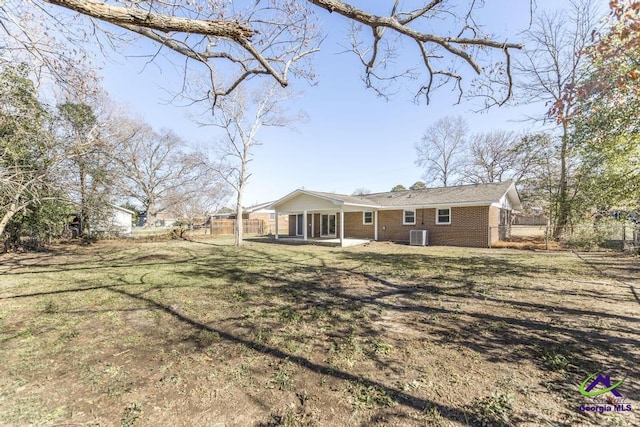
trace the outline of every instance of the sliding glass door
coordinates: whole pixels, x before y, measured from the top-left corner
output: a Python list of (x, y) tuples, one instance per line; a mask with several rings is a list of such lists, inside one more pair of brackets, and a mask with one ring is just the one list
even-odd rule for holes
[(321, 214), (321, 228), (320, 237), (336, 237), (336, 214)]

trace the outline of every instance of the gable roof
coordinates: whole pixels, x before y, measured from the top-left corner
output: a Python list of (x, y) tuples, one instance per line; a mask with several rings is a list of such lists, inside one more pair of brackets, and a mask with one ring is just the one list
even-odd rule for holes
[(353, 206), (366, 206), (377, 207), (377, 203), (374, 201), (368, 199), (368, 195), (360, 195), (356, 196), (321, 192), (305, 190), (306, 194), (313, 195), (330, 200), (337, 202), (336, 204), (341, 204)]
[(510, 196), (515, 209), (521, 209), (520, 201), (512, 181), (498, 183), (476, 184), (435, 188), (430, 188), (419, 190), (409, 190), (365, 195), (368, 199), (381, 206), (388, 207), (418, 206), (427, 205), (487, 205), (498, 202), (506, 195)]
[(137, 214), (133, 211), (123, 207), (112, 204), (109, 204), (110, 206), (116, 210), (133, 215)]
[(211, 214), (214, 216), (229, 215), (234, 214), (237, 212), (235, 210), (228, 207), (222, 207), (222, 208)]
[(274, 202), (270, 206), (270, 208), (274, 208), (278, 205), (282, 204), (300, 195), (305, 195), (324, 200), (332, 203), (337, 206), (343, 205), (369, 207), (373, 208), (378, 207), (375, 203), (364, 198), (366, 196), (353, 196), (331, 193), (312, 191), (303, 189), (299, 189), (292, 192), (280, 199)]
[(248, 213), (252, 213), (261, 210), (271, 210), (270, 208), (273, 203), (272, 201), (268, 202), (267, 202), (243, 208), (244, 212)]
[(408, 190), (393, 192), (376, 193), (354, 196), (299, 189), (272, 203), (270, 207), (273, 208), (302, 194), (322, 199), (330, 202), (337, 206), (346, 206), (367, 207), (380, 209), (396, 207), (398, 208), (407, 207), (466, 205), (470, 206), (475, 205), (489, 205), (500, 202), (505, 196), (509, 198), (514, 209), (521, 209), (521, 204), (514, 184), (511, 180), (499, 183), (475, 184), (449, 187), (429, 188), (418, 190)]

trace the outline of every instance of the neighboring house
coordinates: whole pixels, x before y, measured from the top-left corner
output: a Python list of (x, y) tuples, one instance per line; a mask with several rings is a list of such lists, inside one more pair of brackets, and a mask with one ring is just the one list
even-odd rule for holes
[(549, 220), (547, 216), (543, 213), (535, 214), (528, 214), (518, 213), (514, 215), (512, 223), (514, 225), (541, 226), (546, 226)]
[(95, 224), (93, 227), (93, 231), (119, 235), (131, 235), (132, 231), (132, 223), (135, 212), (129, 210), (115, 205), (109, 205), (110, 211), (106, 213), (104, 217), (96, 220)]
[(155, 224), (152, 224), (152, 226), (157, 227), (171, 227), (175, 223), (179, 221), (179, 216), (175, 212), (167, 211), (160, 211), (155, 216)]
[(132, 223), (135, 212), (115, 205), (114, 204), (109, 226), (110, 229), (120, 234), (124, 234), (129, 235), (132, 233)]
[(274, 234), (276, 229), (276, 217), (278, 221), (278, 227), (280, 230), (284, 230), (288, 228), (288, 223), (289, 219), (288, 215), (281, 214), (276, 216), (275, 210), (269, 208), (273, 202), (268, 202), (244, 208), (243, 218), (251, 220), (256, 219), (263, 220), (265, 224), (264, 233), (267, 234)]
[(217, 211), (212, 214), (211, 217), (213, 219), (234, 219), (236, 215), (235, 214), (235, 210), (227, 207), (223, 207)]
[(147, 212), (143, 212), (139, 215), (137, 225), (139, 227), (169, 227), (178, 221), (176, 213), (162, 211), (164, 212), (158, 212), (155, 216), (155, 220), (153, 224), (148, 223), (147, 218)]
[[(305, 238), (341, 238), (350, 238), (405, 242), (410, 240), (410, 230), (427, 230), (429, 244), (486, 247), (506, 236), (510, 227), (512, 211), (521, 209), (521, 203), (513, 182), (480, 184), (418, 190), (412, 190), (351, 196), (298, 189), (270, 205), (276, 214), (289, 214), (288, 235)], [(281, 231), (279, 226), (275, 233), (277, 240)]]
[[(243, 220), (260, 220), (264, 221), (264, 227), (260, 227), (260, 234), (274, 234), (276, 227), (276, 214), (274, 210), (269, 208), (272, 202), (269, 202), (243, 208)], [(215, 220), (236, 220), (236, 213), (234, 209), (225, 207), (212, 214), (211, 218)], [(289, 217), (282, 214), (278, 215), (279, 229), (283, 230), (287, 229)]]
[[(96, 233), (103, 233), (109, 235), (131, 235), (132, 231), (132, 224), (135, 212), (129, 210), (112, 204), (107, 204), (108, 208), (103, 209), (98, 213), (94, 212), (94, 216), (91, 217), (89, 221), (88, 234)], [(82, 225), (79, 212), (70, 216), (69, 229), (73, 238), (77, 237), (81, 234)]]

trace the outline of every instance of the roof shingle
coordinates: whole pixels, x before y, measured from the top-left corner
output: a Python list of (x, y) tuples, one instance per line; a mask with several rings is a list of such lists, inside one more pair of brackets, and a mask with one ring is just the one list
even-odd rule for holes
[(508, 190), (512, 184), (511, 180), (499, 183), (477, 184), (435, 188), (430, 188), (419, 190), (410, 190), (372, 194), (366, 195), (365, 197), (376, 204), (387, 207), (399, 206), (463, 204), (472, 203), (492, 203), (500, 200)]
[(499, 183), (476, 184), (402, 191), (367, 194), (358, 196), (314, 191), (303, 189), (298, 190), (273, 203), (272, 207), (293, 196), (298, 192), (330, 201), (337, 205), (347, 205), (385, 209), (389, 208), (464, 205), (489, 205), (500, 201), (505, 194), (509, 193), (515, 208), (520, 209), (520, 202), (516, 192), (512, 188), (513, 184), (512, 180)]

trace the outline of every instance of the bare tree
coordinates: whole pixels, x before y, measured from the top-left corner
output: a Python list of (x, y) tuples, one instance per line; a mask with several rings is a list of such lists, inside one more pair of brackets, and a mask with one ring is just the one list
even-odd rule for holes
[(229, 199), (232, 195), (229, 186), (224, 182), (215, 174), (210, 174), (206, 173), (207, 169), (203, 168), (206, 162), (199, 160), (194, 165), (192, 171), (200, 178), (185, 183), (179, 188), (175, 188), (167, 193), (164, 198), (164, 204), (182, 220), (190, 226), (196, 225), (196, 220), (205, 220), (214, 212), (220, 209)]
[(560, 173), (557, 185), (559, 190), (555, 202), (554, 237), (559, 237), (569, 222), (571, 214), (570, 183), (572, 176), (572, 148), (570, 144), (571, 125), (576, 112), (578, 83), (588, 75), (589, 65), (586, 47), (590, 44), (593, 34), (597, 27), (597, 14), (594, 0), (571, 0), (567, 10), (560, 10), (552, 14), (543, 13), (535, 18), (532, 27), (526, 34), (528, 48), (524, 53), (524, 59), (518, 63), (517, 68), (522, 80), (523, 96), (527, 102), (543, 101), (550, 107), (545, 116), (539, 120), (552, 120), (557, 124), (560, 134), (559, 156), (560, 164)]
[(515, 133), (503, 130), (497, 130), (491, 132), (475, 134), (472, 138), (469, 148), (469, 159), (464, 168), (464, 181), (472, 183), (486, 183), (501, 182), (509, 179), (518, 180), (517, 159), (518, 154), (514, 148), (520, 138)]
[(560, 161), (558, 153), (559, 148), (553, 136), (547, 133), (525, 134), (514, 146), (515, 158), (514, 168), (517, 175), (514, 179), (518, 183), (519, 192), (525, 210), (536, 208), (542, 208), (552, 216), (555, 214), (555, 207), (552, 201), (556, 199), (559, 189), (557, 185), (560, 174)]
[(165, 129), (157, 132), (148, 124), (136, 119), (126, 118), (121, 118), (113, 123), (119, 128), (114, 131), (114, 137), (120, 139), (119, 150), (114, 156), (114, 161), (118, 163), (122, 176), (120, 185), (122, 194), (139, 202), (146, 214), (146, 226), (154, 226), (156, 217), (158, 213), (172, 208), (175, 197), (170, 197), (200, 178), (197, 172), (201, 160), (185, 152), (185, 141), (173, 132)]
[(257, 139), (260, 128), (276, 126), (280, 127), (290, 125), (296, 118), (287, 116), (281, 107), (281, 103), (285, 102), (291, 96), (275, 85), (271, 85), (249, 96), (242, 87), (230, 95), (220, 100), (217, 106), (218, 111), (209, 124), (223, 129), (224, 135), (218, 146), (217, 155), (218, 160), (211, 167), (217, 173), (233, 188), (236, 196), (236, 214), (237, 226), (235, 232), (235, 242), (237, 246), (241, 246), (243, 242), (243, 226), (242, 222), (244, 193), (250, 177), (249, 164), (253, 157), (253, 148), (261, 144)]
[[(399, 0), (392, 2), (387, 13), (372, 12), (381, 10), (378, 4), (367, 4), (365, 8), (359, 8), (348, 2), (336, 0), (264, 0), (239, 2), (222, 0), (181, 1), (177, 0), (151, 1), (114, 0), (110, 2), (83, 0), (34, 0), (33, 2), (9, 1), (0, 8), (0, 30), (21, 41), (20, 45), (26, 50), (33, 49), (38, 55), (46, 57), (55, 56), (39, 38), (36, 46), (30, 43), (34, 38), (21, 18), (30, 14), (36, 17), (35, 22), (49, 22), (48, 29), (60, 31), (77, 46), (87, 33), (97, 34), (96, 39), (104, 50), (128, 34), (138, 35), (156, 42), (157, 50), (148, 54), (151, 61), (165, 48), (202, 65), (209, 75), (209, 93), (200, 94), (205, 99), (228, 94), (244, 81), (254, 76), (270, 75), (282, 86), (288, 85), (290, 74), (314, 79), (308, 58), (318, 50), (322, 37), (318, 16), (321, 10), (347, 18), (353, 25), (350, 50), (358, 56), (364, 68), (363, 78), (367, 86), (385, 95), (385, 85), (403, 76), (419, 81), (415, 96), (430, 97), (432, 90), (451, 82), (461, 93), (465, 67), (480, 77), (498, 69), (500, 78), (494, 83), (505, 88), (504, 97), (495, 101), (501, 103), (511, 95), (511, 69), (510, 51), (522, 46), (488, 34), (476, 20), (475, 12), (484, 2), (472, 1), (464, 4), (453, 0), (435, 0), (423, 1), (406, 8)], [(403, 69), (397, 60), (406, 45), (415, 45), (413, 66)], [(63, 10), (83, 15), (91, 20), (71, 19)], [(441, 32), (433, 32), (435, 27), (448, 29)], [(116, 26), (101, 26), (100, 21)], [(363, 34), (368, 34), (368, 41), (363, 41)], [(119, 33), (114, 28), (126, 30)]]
[(354, 196), (363, 196), (371, 193), (371, 189), (370, 191), (368, 188), (362, 187), (358, 187), (360, 188), (355, 189), (353, 193), (351, 194)]
[(448, 116), (438, 120), (426, 130), (420, 142), (416, 144), (417, 159), (416, 164), (425, 168), (424, 180), (427, 185), (434, 184), (446, 187), (460, 181), (464, 161), (461, 157), (465, 150), (467, 143), (468, 125), (462, 117), (452, 117)]

